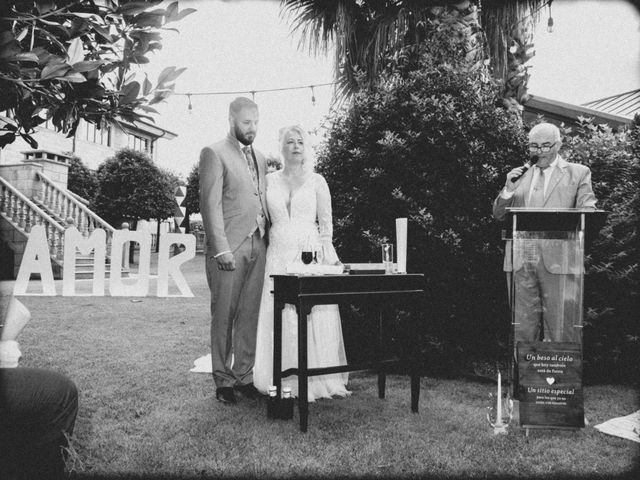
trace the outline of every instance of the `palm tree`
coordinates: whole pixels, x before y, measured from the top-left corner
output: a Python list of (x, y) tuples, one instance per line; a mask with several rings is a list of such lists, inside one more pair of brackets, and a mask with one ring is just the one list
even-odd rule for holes
[(301, 47), (309, 47), (310, 53), (325, 52), (331, 47), (335, 47), (335, 66), (338, 98), (347, 96), (360, 88), (360, 83), (373, 84), (384, 66), (383, 61), (386, 54), (397, 52), (405, 46), (416, 45), (422, 41), (426, 25), (451, 24), (460, 35), (457, 39), (472, 68), (483, 68), (485, 57), (490, 60), (489, 67), (493, 77), (505, 84), (506, 106), (517, 105), (526, 98), (527, 67), (523, 64), (533, 55), (531, 42), (533, 25), (538, 18), (540, 9), (550, 0), (482, 0), (481, 16), (476, 4), (467, 0), (281, 0), (281, 13), (291, 19), (293, 31), (301, 34)]

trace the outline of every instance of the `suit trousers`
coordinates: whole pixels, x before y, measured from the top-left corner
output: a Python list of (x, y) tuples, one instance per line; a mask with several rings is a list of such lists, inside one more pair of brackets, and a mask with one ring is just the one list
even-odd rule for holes
[(531, 261), (524, 262), (522, 267), (514, 273), (514, 281), (515, 297), (514, 301), (515, 315), (515, 341), (532, 342), (542, 340), (556, 342), (581, 342), (581, 328), (576, 328), (575, 323), (579, 321), (581, 304), (580, 294), (579, 275), (571, 274), (557, 274), (551, 273), (547, 270), (541, 257), (541, 255)]
[(211, 337), (212, 371), (216, 387), (232, 387), (236, 385), (245, 385), (252, 382), (252, 373), (255, 357), (257, 326), (264, 276), (266, 256), (266, 243), (257, 230), (251, 237), (247, 237), (233, 253), (236, 267), (234, 271), (225, 271), (218, 269), (216, 260), (207, 255), (206, 260), (207, 279), (211, 293)]
[(66, 377), (58, 373), (43, 369), (18, 367), (14, 368), (0, 369), (0, 478), (15, 479), (64, 479), (64, 453), (62, 449), (68, 446), (66, 435), (70, 436), (73, 431), (78, 410), (78, 394), (75, 384)]

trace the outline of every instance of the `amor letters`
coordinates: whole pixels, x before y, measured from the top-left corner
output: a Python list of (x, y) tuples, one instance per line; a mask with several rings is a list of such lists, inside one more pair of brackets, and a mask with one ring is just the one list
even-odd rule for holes
[[(123, 230), (116, 230), (112, 237), (110, 271), (108, 284), (110, 296), (145, 296), (149, 295), (151, 247), (151, 234), (147, 232)], [(62, 296), (87, 296), (87, 294), (76, 293), (76, 254), (89, 255), (93, 251), (94, 267), (92, 291), (88, 296), (104, 296), (105, 288), (106, 232), (102, 229), (95, 229), (87, 239), (74, 226), (65, 230), (64, 241), (64, 255)], [(195, 235), (179, 233), (167, 233), (160, 236), (157, 283), (156, 293), (158, 297), (194, 297), (180, 269), (181, 265), (195, 256)], [(57, 295), (44, 225), (36, 225), (31, 230), (14, 288), (14, 295), (36, 295), (53, 296)], [(139, 269), (135, 280), (129, 279), (126, 283), (122, 277), (121, 260), (126, 242), (136, 242), (140, 245)], [(42, 293), (28, 293), (28, 287), (32, 274), (39, 274), (42, 285)], [(176, 295), (169, 295), (169, 278), (172, 278), (180, 293)], [(185, 250), (174, 256), (170, 255), (172, 245), (183, 245)]]

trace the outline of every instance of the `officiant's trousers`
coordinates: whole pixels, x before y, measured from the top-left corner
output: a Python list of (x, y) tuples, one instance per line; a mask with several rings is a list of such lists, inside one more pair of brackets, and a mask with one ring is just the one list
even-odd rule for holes
[(550, 273), (546, 268), (541, 258), (533, 263), (525, 263), (522, 268), (515, 272), (514, 282), (516, 295), (515, 300), (515, 341), (532, 342), (539, 341), (542, 327), (544, 340), (556, 342), (580, 342), (581, 330), (575, 326), (579, 321), (579, 286), (578, 277), (573, 274), (562, 274)]
[(257, 229), (252, 236), (246, 238), (233, 253), (236, 267), (232, 272), (218, 269), (216, 260), (207, 255), (206, 266), (207, 279), (211, 293), (211, 336), (212, 372), (216, 387), (230, 387), (252, 383), (252, 373), (255, 357), (257, 325), (265, 271), (266, 251), (266, 242)]

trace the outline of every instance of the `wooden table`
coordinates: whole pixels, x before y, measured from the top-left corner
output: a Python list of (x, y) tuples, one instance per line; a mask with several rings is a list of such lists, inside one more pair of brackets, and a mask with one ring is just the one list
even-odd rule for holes
[[(306, 432), (308, 424), (308, 377), (333, 373), (370, 369), (375, 368), (378, 373), (378, 390), (379, 398), (384, 398), (386, 378), (384, 368), (393, 364), (408, 366), (411, 380), (411, 410), (418, 413), (418, 406), (420, 385), (419, 366), (419, 347), (415, 328), (410, 328), (407, 323), (404, 334), (411, 340), (407, 349), (403, 349), (402, 358), (385, 359), (387, 343), (385, 318), (391, 319), (394, 306), (415, 310), (423, 304), (424, 292), (424, 276), (420, 274), (404, 274), (386, 275), (382, 274), (354, 275), (273, 275), (274, 297), (274, 324), (273, 381), (280, 399), (282, 378), (291, 375), (298, 375), (298, 405), (301, 431)], [(321, 368), (309, 368), (307, 361), (307, 318), (313, 306), (325, 304), (337, 304), (364, 301), (378, 308), (380, 315), (378, 327), (378, 343), (374, 360), (369, 362)], [(282, 311), (286, 303), (295, 306), (298, 318), (306, 321), (298, 321), (298, 368), (293, 368), (282, 371)]]

